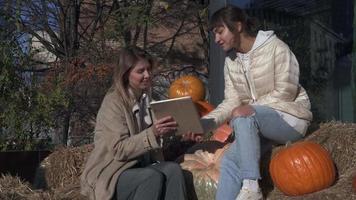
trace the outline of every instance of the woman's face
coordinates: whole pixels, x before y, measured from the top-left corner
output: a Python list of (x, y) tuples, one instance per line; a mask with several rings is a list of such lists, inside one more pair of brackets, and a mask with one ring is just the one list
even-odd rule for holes
[(135, 66), (132, 69), (129, 74), (129, 84), (133, 89), (138, 90), (145, 90), (151, 87), (151, 66), (149, 62), (145, 59), (139, 59)]
[(216, 27), (212, 30), (214, 34), (215, 38), (215, 42), (226, 52), (232, 49), (232, 48), (236, 48), (237, 45), (238, 47), (238, 37), (236, 37), (236, 35), (230, 31), (228, 27), (224, 24), (222, 26), (218, 26)]

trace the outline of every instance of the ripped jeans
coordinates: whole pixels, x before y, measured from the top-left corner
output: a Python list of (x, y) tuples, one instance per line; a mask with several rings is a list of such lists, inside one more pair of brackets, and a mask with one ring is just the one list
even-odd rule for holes
[(220, 174), (219, 182), (216, 197), (217, 200), (234, 200), (238, 194), (242, 186), (242, 180), (247, 179), (256, 180), (261, 178), (260, 173), (260, 157), (269, 150), (271, 149), (273, 144), (283, 144), (289, 141), (296, 141), (302, 138), (302, 134), (298, 133), (295, 129), (285, 122), (278, 112), (271, 108), (264, 106), (257, 106), (253, 106), (255, 112), (252, 116), (232, 118), (230, 124), (233, 128), (235, 136), (235, 140), (230, 147), (225, 153), (221, 161)]

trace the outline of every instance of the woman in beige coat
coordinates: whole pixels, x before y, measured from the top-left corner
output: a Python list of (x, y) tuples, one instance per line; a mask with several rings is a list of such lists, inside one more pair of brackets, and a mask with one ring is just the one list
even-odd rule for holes
[(174, 199), (181, 200), (186, 199), (186, 192), (184, 180), (181, 168), (178, 164), (170, 162), (159, 162), (162, 157), (160, 153), (160, 138), (164, 135), (169, 133), (177, 128), (177, 124), (172, 117), (168, 116), (154, 121), (149, 107), (151, 82), (151, 73), (154, 63), (151, 57), (145, 52), (137, 48), (124, 48), (119, 54), (119, 60), (114, 70), (113, 81), (112, 86), (105, 96), (97, 115), (94, 140), (95, 147), (88, 159), (81, 177), (81, 192), (92, 200), (106, 200), (115, 199), (119, 200), (132, 199), (138, 200), (147, 199), (151, 200), (166, 199)]
[(259, 162), (261, 155), (274, 143), (283, 144), (289, 141), (297, 141), (303, 137), (312, 118), (309, 99), (305, 91), (299, 84), (299, 66), (295, 56), (286, 44), (282, 41), (271, 31), (260, 31), (256, 34), (251, 31), (251, 21), (244, 11), (237, 7), (228, 6), (215, 12), (211, 19), (211, 29), (215, 37), (215, 42), (231, 56), (226, 57), (224, 67), (225, 89), (225, 97), (223, 101), (217, 108), (202, 119), (205, 129), (210, 130), (228, 120), (234, 131), (235, 139), (221, 161), (220, 175), (216, 198), (218, 200), (255, 200), (263, 198), (257, 181), (261, 178)]

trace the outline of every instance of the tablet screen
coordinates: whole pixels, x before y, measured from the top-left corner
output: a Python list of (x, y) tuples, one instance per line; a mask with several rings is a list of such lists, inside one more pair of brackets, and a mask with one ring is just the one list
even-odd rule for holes
[(204, 133), (203, 128), (200, 121), (200, 117), (191, 97), (187, 96), (188, 97), (183, 97), (164, 100), (151, 102), (151, 108), (156, 119), (159, 119), (166, 116), (172, 116), (178, 124), (177, 130), (175, 134), (177, 135), (181, 135), (185, 133), (191, 132), (196, 133)]

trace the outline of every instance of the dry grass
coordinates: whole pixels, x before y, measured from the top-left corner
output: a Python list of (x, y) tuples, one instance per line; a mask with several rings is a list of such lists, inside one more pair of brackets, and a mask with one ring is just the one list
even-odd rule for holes
[(3, 200), (49, 200), (53, 199), (50, 194), (49, 192), (44, 192), (40, 190), (35, 190), (31, 189), (31, 187), (29, 183), (25, 182), (23, 182), (20, 178), (8, 175), (2, 175), (0, 178), (0, 199)]
[(79, 185), (70, 185), (64, 188), (60, 188), (55, 190), (48, 190), (46, 191), (38, 189), (37, 190), (31, 189), (30, 184), (21, 180), (17, 177), (12, 176), (8, 175), (4, 175), (0, 177), (0, 199), (3, 200), (84, 200), (88, 199), (79, 194)]

